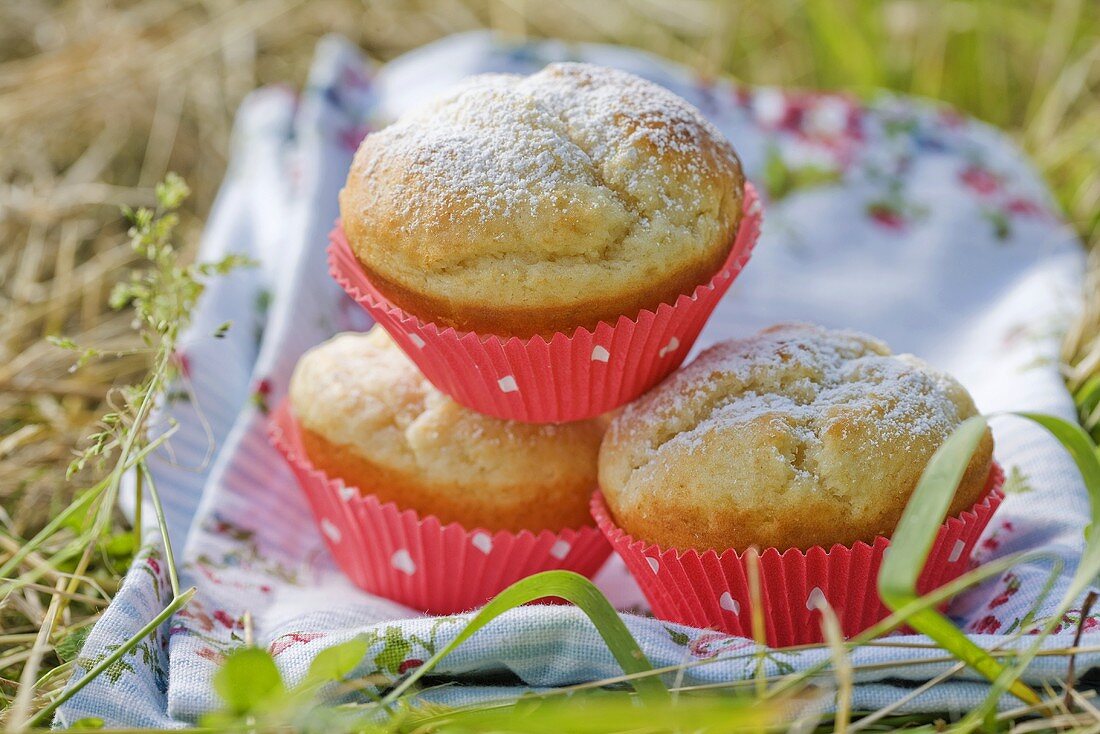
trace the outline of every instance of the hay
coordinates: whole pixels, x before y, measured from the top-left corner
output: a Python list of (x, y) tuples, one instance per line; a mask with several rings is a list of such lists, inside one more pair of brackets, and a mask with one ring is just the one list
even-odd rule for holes
[[(141, 353), (93, 363), (71, 374), (72, 355), (46, 344), (45, 336), (64, 332), (81, 343), (114, 350), (137, 347), (128, 318), (106, 308), (107, 293), (132, 261), (117, 207), (151, 202), (153, 185), (170, 169), (183, 174), (194, 192), (181, 221), (184, 238), (193, 248), (224, 171), (233, 115), (244, 95), (259, 85), (280, 81), (301, 86), (316, 42), (325, 32), (342, 32), (380, 61), (453, 32), (488, 26), (510, 35), (539, 35), (630, 44), (688, 63), (705, 75), (729, 73), (749, 82), (866, 90), (881, 86), (939, 98), (1009, 130), (1034, 157), (1084, 241), (1092, 244), (1100, 231), (1100, 37), (1100, 5), (1077, 2), (1004, 3), (895, 0), (877, 5), (851, 1), (834, 3), (623, 0), (547, 3), (519, 0), (425, 0), (358, 3), (351, 0), (256, 0), (252, 2), (148, 0), (114, 3), (32, 0), (0, 4), (0, 300), (0, 522), (13, 537), (26, 537), (87, 482), (62, 480), (71, 449), (89, 432), (110, 386), (135, 380), (147, 366)], [(51, 595), (52, 577), (46, 576), (43, 589), (27, 589), (8, 601), (0, 617), (0, 690), (6, 699), (31, 646)], [(1100, 370), (1100, 270), (1094, 267), (1086, 311), (1065, 344), (1066, 375), (1073, 388)], [(93, 621), (103, 599), (87, 597), (71, 607), (59, 635)], [(107, 597), (118, 577), (103, 563), (91, 575)]]

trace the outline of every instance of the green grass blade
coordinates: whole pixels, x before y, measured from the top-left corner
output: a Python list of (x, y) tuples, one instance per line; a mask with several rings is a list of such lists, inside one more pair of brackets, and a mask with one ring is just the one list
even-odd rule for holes
[(542, 700), (522, 699), (503, 705), (496, 704), (473, 706), (431, 715), (422, 719), (412, 715), (409, 728), (415, 731), (474, 732), (522, 732), (526, 734), (602, 734), (606, 732), (762, 732), (778, 723), (782, 709), (774, 704), (760, 705), (749, 698), (719, 694), (682, 696), (672, 705), (638, 706), (634, 697), (625, 691), (589, 691), (582, 695)]
[[(142, 460), (137, 466), (137, 470), (143, 473), (149, 488), (149, 496), (152, 502), (161, 538), (164, 548), (165, 559), (171, 588), (174, 596), (178, 596), (180, 592), (177, 569), (173, 550), (159, 491), (155, 482), (153, 475)], [(135, 522), (136, 530), (141, 531), (139, 522)], [(140, 497), (135, 507), (140, 508), (141, 504)]]
[[(99, 498), (109, 488), (111, 477), (106, 477), (76, 498), (29, 540), (22, 544), (19, 550), (0, 566), (0, 578), (7, 579), (11, 574), (26, 558), (30, 554), (36, 550), (49, 538), (58, 531), (72, 518), (80, 513), (88, 510), (91, 503)], [(135, 466), (163, 444), (176, 432), (174, 427), (165, 432), (138, 451), (127, 465), (127, 469)], [(8, 586), (0, 594), (0, 599), (12, 590)]]
[(1060, 441), (1074, 460), (1083, 478), (1090, 501), (1090, 523), (1085, 529), (1086, 546), (1070, 584), (1059, 607), (1058, 616), (1065, 612), (1095, 581), (1100, 574), (1100, 533), (1096, 532), (1100, 525), (1100, 461), (1095, 443), (1080, 425), (1052, 416), (1033, 413), (1017, 413), (1016, 415), (1036, 422)]
[(1100, 533), (1095, 531), (1100, 525), (1100, 459), (1097, 454), (1097, 447), (1087, 432), (1078, 424), (1053, 416), (1037, 413), (1022, 412), (1013, 414), (1032, 421), (1045, 429), (1061, 443), (1074, 460), (1084, 481), (1090, 500), (1090, 524), (1086, 529), (1086, 547), (1079, 560), (1077, 568), (1061, 601), (1029, 647), (1019, 655), (1016, 662), (993, 687), (984, 704), (966, 717), (976, 723), (994, 711), (1000, 692), (1007, 687), (1006, 681), (1017, 679), (1037, 655), (1043, 643), (1064, 614), (1095, 581), (1100, 572)]
[(1100, 459), (1098, 459), (1096, 446), (1087, 432), (1079, 425), (1054, 416), (1028, 412), (1022, 412), (1013, 414), (1037, 423), (1048, 431), (1060, 442), (1075, 461), (1085, 483), (1090, 498), (1093, 527), (1097, 525), (1097, 520), (1100, 515)]
[(72, 517), (88, 509), (89, 505), (101, 495), (107, 486), (108, 481), (104, 480), (78, 497), (48, 523), (32, 538), (24, 543), (6, 562), (0, 565), (0, 578), (8, 578), (15, 569), (48, 538), (55, 533)]
[(1086, 429), (1094, 429), (1095, 418), (1094, 413), (1100, 405), (1100, 373), (1089, 378), (1074, 394), (1074, 400)]
[[(392, 690), (381, 702), (385, 705), (392, 704), (419, 679), (431, 670), (446, 656), (494, 619), (505, 612), (535, 600), (547, 597), (559, 597), (576, 605), (587, 615), (626, 674), (631, 675), (649, 673), (654, 669), (611, 604), (595, 585), (581, 575), (566, 571), (547, 571), (522, 579), (499, 593), (471, 619), (457, 636)], [(630, 681), (645, 702), (668, 702), (669, 691), (659, 677), (642, 675)]]
[[(935, 453), (924, 471), (891, 539), (891, 546), (881, 567), (878, 581), (880, 597), (890, 609), (896, 611), (919, 598), (917, 582), (931, 548), (967, 466), (987, 427), (986, 419), (976, 416), (963, 422)], [(924, 608), (911, 613), (906, 621), (910, 626), (933, 639), (945, 649), (990, 680), (995, 681), (1005, 670), (1004, 666), (975, 644), (935, 608)], [(1008, 689), (1020, 699), (1031, 704), (1039, 704), (1040, 698), (1029, 688), (1017, 679)]]
[(820, 60), (822, 64), (840, 69), (849, 86), (854, 85), (863, 89), (879, 86), (882, 82), (881, 76), (882, 62), (868, 41), (867, 28), (860, 27), (859, 16), (838, 6), (833, 0), (813, 0), (804, 4), (806, 17), (811, 31), (810, 37), (821, 47)]
[(933, 456), (925, 469), (892, 537), (889, 551), (886, 555), (879, 574), (879, 587), (884, 599), (889, 595), (907, 596), (915, 591), (916, 583), (970, 459), (987, 427), (985, 419), (975, 416), (962, 423)]

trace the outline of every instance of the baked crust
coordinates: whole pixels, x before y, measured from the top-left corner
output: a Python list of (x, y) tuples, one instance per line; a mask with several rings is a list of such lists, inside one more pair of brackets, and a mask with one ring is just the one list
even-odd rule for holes
[(421, 478), (390, 469), (366, 459), (349, 446), (334, 444), (313, 431), (302, 430), (303, 445), (312, 463), (331, 477), (337, 477), (366, 494), (374, 494), (381, 502), (393, 502), (403, 508), (414, 508), (421, 516), (434, 515), (444, 523), (457, 522), (468, 529), (480, 528), (491, 531), (506, 530), (516, 532), (528, 529), (533, 532), (583, 527), (592, 523), (588, 509), (589, 490), (569, 483), (545, 484), (530, 482), (508, 487), (495, 487), (490, 499), (459, 481), (444, 483), (426, 483)]
[[(754, 337), (717, 344), (613, 419), (600, 451), (600, 484), (616, 522), (633, 536), (666, 547), (705, 549), (801, 548), (853, 543), (892, 533), (930, 457), (957, 425), (977, 412), (971, 397), (956, 380), (909, 355), (893, 356), (882, 342), (861, 334), (803, 325), (784, 325), (765, 330)], [(993, 441), (987, 428), (953, 501), (949, 513), (958, 515), (981, 498), (991, 468)]]
[(290, 384), (291, 408), (302, 429), (305, 450), (315, 467), (381, 499), (473, 529), (500, 530), (558, 530), (591, 524), (586, 505), (596, 485), (596, 460), (605, 422), (599, 419), (559, 425), (537, 425), (500, 420), (468, 410), (432, 387), (382, 328), (376, 327), (366, 334), (342, 334), (306, 353), (298, 363)]
[(727, 140), (690, 105), (664, 89), (626, 73), (584, 64), (553, 64), (531, 77), (498, 74), (475, 77), (430, 105), (367, 137), (359, 148), (340, 198), (342, 221), (350, 246), (380, 292), (396, 305), (426, 321), (466, 331), (524, 337), (571, 331), (669, 303), (710, 279), (730, 252), (741, 217), (744, 181), (739, 160)]
[(614, 324), (621, 315), (633, 318), (643, 310), (655, 310), (662, 303), (673, 304), (681, 294), (691, 294), (697, 286), (710, 280), (728, 256), (728, 250), (714, 250), (714, 262), (691, 263), (680, 272), (667, 274), (657, 282), (640, 284), (633, 292), (620, 292), (613, 301), (595, 293), (573, 303), (543, 308), (510, 307), (489, 302), (463, 304), (411, 290), (364, 265), (364, 269), (371, 282), (390, 302), (428, 322), (466, 332), (525, 338), (537, 335), (549, 338), (556, 332), (571, 334), (581, 327), (592, 331), (601, 321)]

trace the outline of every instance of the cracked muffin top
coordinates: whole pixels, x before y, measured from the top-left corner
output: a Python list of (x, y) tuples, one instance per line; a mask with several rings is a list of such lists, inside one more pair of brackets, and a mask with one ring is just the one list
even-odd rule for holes
[(290, 383), (289, 398), (309, 459), (317, 468), (387, 502), (472, 529), (501, 530), (557, 530), (591, 524), (587, 505), (596, 485), (596, 461), (605, 423), (602, 419), (563, 424), (527, 424), (497, 419), (466, 409), (433, 387), (380, 326), (365, 334), (343, 333), (308, 351), (297, 364)]
[(739, 160), (729, 142), (687, 102), (659, 86), (627, 73), (586, 64), (557, 63), (531, 76), (495, 74), (477, 76), (362, 141), (339, 199), (343, 225), (350, 244), (375, 286), (395, 304), (424, 320), (461, 330), (521, 337), (587, 328), (669, 302), (708, 281), (726, 258), (740, 222), (744, 180)]
[[(956, 380), (910, 355), (893, 355), (884, 343), (860, 333), (797, 324), (774, 326), (750, 338), (716, 344), (613, 419), (600, 450), (599, 483), (615, 519), (632, 536), (667, 547), (703, 549), (801, 548), (870, 541), (880, 534), (890, 536), (931, 455), (963, 420), (977, 413), (970, 395)], [(993, 442), (988, 428), (959, 487), (949, 513), (959, 514), (980, 500), (990, 472)]]

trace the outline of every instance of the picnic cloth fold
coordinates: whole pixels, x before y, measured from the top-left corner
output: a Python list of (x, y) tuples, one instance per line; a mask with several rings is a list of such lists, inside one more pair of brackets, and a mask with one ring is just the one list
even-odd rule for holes
[[(202, 301), (182, 351), (184, 389), (160, 413), (180, 423), (171, 451), (152, 461), (186, 584), (199, 587), (189, 605), (59, 709), (58, 725), (94, 716), (113, 726), (184, 727), (220, 705), (211, 680), (223, 656), (243, 643), (243, 615), (251, 612), (256, 642), (270, 650), (288, 681), (299, 680), (318, 651), (363, 632), (375, 640), (359, 671), (395, 677), (457, 634), (463, 618), (429, 618), (353, 587), (334, 565), (292, 475), (266, 439), (266, 412), (284, 395), (292, 368), (302, 352), (338, 331), (367, 329), (370, 321), (328, 276), (325, 237), (337, 214), (337, 194), (362, 135), (465, 76), (486, 71), (530, 72), (553, 60), (583, 60), (623, 68), (660, 83), (692, 101), (732, 140), (767, 203), (763, 234), (753, 259), (721, 303), (695, 349), (787, 319), (866, 330), (959, 376), (983, 411), (1035, 410), (1074, 419), (1074, 406), (1058, 371), (1059, 341), (1080, 305), (1084, 254), (1034, 171), (1003, 134), (936, 104), (883, 94), (862, 102), (841, 94), (748, 87), (707, 79), (637, 50), (554, 42), (508, 43), (475, 33), (450, 37), (375, 69), (340, 37), (322, 40), (306, 87), (299, 95), (283, 88), (260, 89), (239, 110), (228, 173), (205, 232), (200, 257), (213, 258), (232, 251), (251, 255), (260, 265), (213, 282)], [(437, 701), (460, 702), (614, 676), (620, 670), (583, 614), (569, 606), (534, 606), (510, 611), (448, 657), (437, 671), (459, 683), (434, 694)], [(1041, 429), (1019, 418), (995, 418), (996, 457), (1009, 474), (1008, 497), (975, 552), (975, 563), (1016, 551), (1042, 548), (1065, 564), (1037, 618), (1048, 616), (1081, 554), (1089, 500), (1071, 458)], [(912, 634), (856, 650), (854, 708), (869, 710), (904, 699), (899, 711), (965, 711), (985, 698), (986, 686), (968, 670), (913, 696), (916, 686), (949, 669), (953, 661)], [(597, 577), (654, 665), (710, 660), (689, 670), (688, 680), (715, 681), (750, 678), (758, 663), (749, 640), (660, 622), (644, 615), (644, 601), (616, 557)], [(1053, 565), (1036, 559), (956, 598), (949, 613), (986, 648), (1027, 644), (1021, 625)], [(91, 633), (74, 669), (74, 681), (159, 613), (170, 598), (162, 550), (151, 527), (149, 548), (132, 566), (115, 600)], [(826, 651), (772, 652), (763, 661), (769, 675), (803, 669), (823, 659)], [(1065, 647), (1081, 623), (1087, 645), (1100, 643), (1098, 619), (1081, 620), (1079, 608), (1067, 614), (1048, 647)], [(1024, 679), (1037, 684), (1064, 675), (1067, 659), (1053, 654), (1037, 658)], [(1100, 663), (1100, 654), (1078, 655), (1080, 671)], [(224, 339), (210, 336), (227, 319), (234, 325)]]

